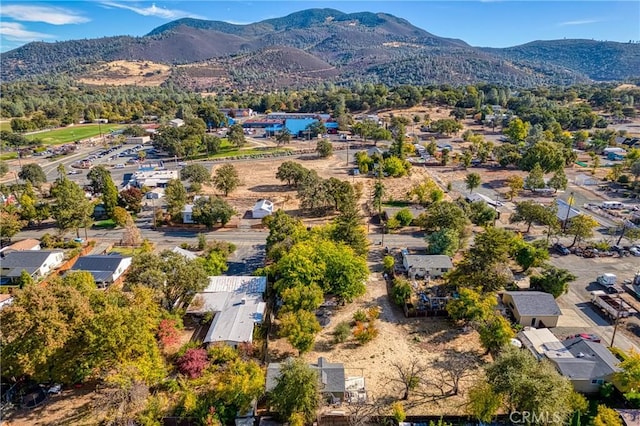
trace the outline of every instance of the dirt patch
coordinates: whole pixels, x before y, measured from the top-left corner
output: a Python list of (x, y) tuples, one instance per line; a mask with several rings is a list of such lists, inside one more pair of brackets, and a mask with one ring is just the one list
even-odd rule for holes
[[(481, 363), (485, 361), (477, 333), (456, 328), (448, 320), (439, 318), (405, 318), (401, 310), (389, 301), (386, 284), (377, 271), (368, 282), (366, 295), (350, 305), (332, 310), (330, 322), (317, 337), (315, 346), (311, 352), (304, 355), (304, 360), (315, 363), (319, 357), (325, 357), (329, 362), (344, 362), (347, 377), (364, 375), (368, 399), (379, 401), (399, 400), (402, 396), (402, 390), (393, 380), (397, 375), (393, 363), (408, 367), (415, 359), (424, 367), (423, 386), (404, 403), (408, 414), (464, 414), (464, 404), (467, 391), (481, 371), (479, 367), (474, 368), (460, 383), (459, 395), (443, 395), (438, 386), (442, 386), (446, 394), (448, 386), (439, 369), (431, 367), (431, 363), (441, 359), (442, 353), (448, 350), (455, 350), (470, 353)], [(359, 309), (364, 309), (376, 306), (381, 308), (380, 318), (375, 322), (380, 334), (373, 341), (361, 346), (351, 340), (336, 345), (333, 341), (333, 332), (339, 323), (352, 320), (353, 314)], [(283, 338), (268, 343), (272, 361), (280, 360), (297, 353)]]
[(81, 83), (93, 85), (109, 85), (116, 86), (127, 85), (146, 86), (153, 87), (158, 86), (164, 82), (169, 76), (171, 72), (169, 66), (148, 61), (130, 61), (120, 60), (102, 64), (87, 75), (79, 79)]

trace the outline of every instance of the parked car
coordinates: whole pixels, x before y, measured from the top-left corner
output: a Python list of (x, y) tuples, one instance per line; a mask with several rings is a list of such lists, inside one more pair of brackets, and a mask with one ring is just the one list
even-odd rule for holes
[(632, 247), (629, 249), (629, 253), (630, 253), (634, 256), (640, 256), (640, 249), (637, 247)]
[(563, 256), (568, 255), (570, 254), (570, 250), (566, 247), (563, 245), (559, 243), (557, 243), (553, 245), (553, 250), (557, 253)]

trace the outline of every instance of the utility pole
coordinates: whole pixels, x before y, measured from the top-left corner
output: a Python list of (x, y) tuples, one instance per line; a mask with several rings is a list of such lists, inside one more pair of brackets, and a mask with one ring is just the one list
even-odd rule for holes
[(568, 200), (568, 204), (567, 213), (564, 220), (563, 227), (562, 231), (565, 232), (568, 223), (569, 217), (573, 203), (574, 199), (574, 192), (570, 192), (570, 194)]
[(617, 298), (618, 300), (618, 307), (614, 324), (614, 328), (610, 345), (611, 349), (614, 345), (614, 342), (619, 322), (620, 316), (620, 311), (623, 307), (623, 303), (620, 295), (619, 294)]

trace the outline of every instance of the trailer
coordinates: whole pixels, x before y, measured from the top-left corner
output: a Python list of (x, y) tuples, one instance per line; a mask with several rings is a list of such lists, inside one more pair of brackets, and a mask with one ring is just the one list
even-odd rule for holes
[(613, 319), (622, 318), (626, 318), (638, 312), (619, 297), (614, 297), (600, 290), (598, 290), (591, 292), (591, 302), (598, 307), (608, 316)]

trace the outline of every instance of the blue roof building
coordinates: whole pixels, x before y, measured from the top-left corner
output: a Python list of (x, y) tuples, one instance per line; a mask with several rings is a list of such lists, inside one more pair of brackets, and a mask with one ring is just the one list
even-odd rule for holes
[(311, 118), (303, 118), (299, 119), (286, 119), (284, 124), (287, 129), (291, 135), (295, 136), (299, 136), (306, 130), (308, 126), (318, 121), (317, 119)]

